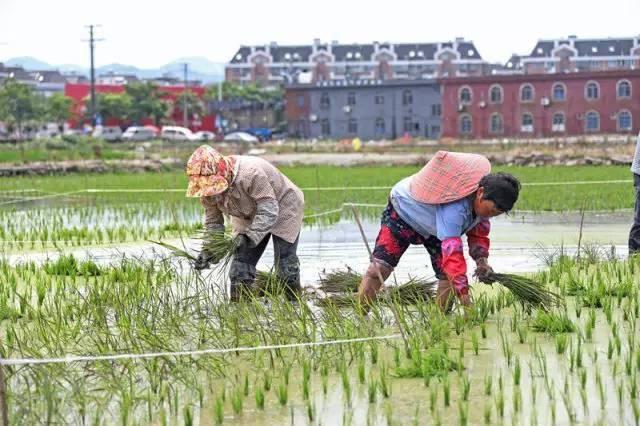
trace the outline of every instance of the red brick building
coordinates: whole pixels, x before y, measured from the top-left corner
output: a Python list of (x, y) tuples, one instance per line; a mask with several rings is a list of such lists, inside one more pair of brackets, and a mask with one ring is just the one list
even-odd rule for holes
[(442, 136), (455, 138), (548, 137), (594, 134), (637, 133), (640, 129), (640, 70), (623, 70), (619, 71), (517, 75), (496, 75), (480, 77), (450, 78), (440, 80), (442, 87)]

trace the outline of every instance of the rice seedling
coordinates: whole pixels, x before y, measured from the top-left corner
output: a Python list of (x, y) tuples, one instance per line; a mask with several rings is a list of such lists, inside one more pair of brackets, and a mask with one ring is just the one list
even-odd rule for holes
[(269, 371), (264, 371), (263, 376), (263, 387), (264, 391), (268, 391), (267, 392), (271, 390), (272, 379), (270, 374)]
[(484, 392), (485, 396), (491, 396), (492, 392), (493, 383), (492, 376), (490, 375), (485, 375), (484, 380)]
[(384, 397), (385, 398), (389, 398), (391, 394), (391, 384), (390, 384), (388, 375), (389, 375), (387, 367), (385, 364), (382, 364), (380, 371), (380, 378), (379, 385), (380, 383), (380, 388)]
[(483, 322), (480, 326), (481, 328), (481, 335), (483, 339), (486, 339), (487, 337), (487, 333), (486, 326)]
[(430, 414), (431, 412), (432, 416), (436, 409), (437, 405), (437, 401), (438, 391), (436, 387), (432, 387), (430, 390), (429, 398), (429, 402)]
[(464, 426), (468, 424), (468, 405), (462, 401), (459, 401), (458, 405), (459, 425)]
[(214, 411), (214, 415), (215, 423), (219, 425), (223, 423), (224, 419), (224, 402), (221, 397), (217, 397), (215, 402)]
[(462, 389), (461, 393), (463, 401), (468, 401), (469, 399), (470, 390), (471, 386), (471, 382), (469, 381), (468, 377), (463, 377), (462, 382)]
[(539, 283), (529, 278), (512, 274), (504, 274), (492, 273), (487, 279), (498, 283), (507, 288), (520, 303), (527, 309), (540, 309), (547, 311), (563, 304), (562, 297), (545, 288)]
[(328, 272), (323, 272), (320, 277), (320, 282), (319, 289), (328, 293), (353, 293), (357, 292), (360, 283), (362, 279), (361, 275), (353, 271), (351, 268), (347, 267), (347, 270), (336, 270)]
[(307, 417), (310, 423), (313, 423), (315, 416), (315, 408), (311, 401), (307, 401)]
[(575, 332), (576, 329), (574, 324), (568, 317), (565, 312), (558, 313), (552, 312), (541, 312), (540, 310), (537, 314), (532, 323), (532, 328), (537, 332), (544, 332), (552, 334)]
[(263, 388), (257, 387), (255, 389), (255, 397), (256, 407), (260, 410), (264, 410), (265, 397)]
[(374, 376), (370, 376), (367, 389), (368, 389), (368, 400), (370, 404), (375, 403), (376, 401), (378, 386), (377, 381), (372, 377)]
[(528, 332), (526, 327), (523, 325), (521, 325), (517, 327), (517, 333), (519, 341), (520, 344), (524, 344), (526, 341)]
[(475, 356), (476, 354), (476, 357), (479, 353), (479, 342), (477, 333), (473, 332), (471, 333), (472, 349)]
[(448, 377), (445, 377), (443, 381), (443, 398), (445, 408), (450, 406), (450, 383)]
[(489, 403), (485, 403), (483, 414), (484, 423), (485, 425), (489, 425), (492, 424), (491, 422), (492, 408), (490, 404)]
[(349, 405), (351, 402), (351, 383), (348, 374), (346, 366), (347, 365), (343, 365), (340, 372), (343, 391), (344, 396), (346, 400)]
[(568, 345), (569, 340), (567, 335), (565, 334), (557, 334), (555, 337), (555, 344), (556, 352), (559, 354), (564, 354)]
[(495, 400), (496, 411), (499, 417), (502, 419), (504, 418), (504, 414), (505, 404), (504, 394), (501, 390), (496, 397)]
[(365, 363), (363, 359), (361, 359), (358, 364), (358, 375), (359, 383), (363, 385), (366, 381), (366, 367)]
[(288, 400), (288, 384), (284, 380), (279, 384), (278, 389), (278, 400), (281, 406), (285, 406), (287, 404)]
[(232, 394), (231, 396), (231, 400), (232, 408), (235, 414), (237, 415), (241, 413), (243, 408), (243, 394), (241, 390), (239, 389), (235, 389)]
[(514, 383), (516, 386), (520, 386), (521, 372), (521, 368), (520, 361), (518, 357), (515, 357), (514, 367), (514, 371), (513, 375)]

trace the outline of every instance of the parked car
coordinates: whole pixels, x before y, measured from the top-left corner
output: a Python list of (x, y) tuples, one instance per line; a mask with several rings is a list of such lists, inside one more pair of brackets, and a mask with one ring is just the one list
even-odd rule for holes
[(216, 139), (216, 135), (214, 132), (208, 131), (199, 131), (193, 134), (193, 139), (191, 140), (198, 141), (212, 141)]
[(122, 138), (123, 134), (122, 130), (117, 126), (97, 126), (93, 132), (91, 137), (102, 139), (109, 142), (118, 141)]
[(241, 142), (256, 143), (260, 140), (255, 136), (246, 132), (239, 131), (228, 134), (224, 137), (224, 142)]
[(126, 131), (122, 135), (122, 141), (146, 141), (154, 139), (156, 135), (153, 130), (143, 127), (133, 126), (126, 129)]
[(249, 128), (244, 130), (244, 132), (248, 133), (255, 136), (261, 141), (263, 142), (271, 140), (272, 136), (272, 132), (270, 129), (266, 128)]
[(162, 130), (160, 135), (161, 139), (169, 141), (187, 141), (192, 140), (194, 135), (190, 129), (184, 127), (174, 126), (163, 126)]

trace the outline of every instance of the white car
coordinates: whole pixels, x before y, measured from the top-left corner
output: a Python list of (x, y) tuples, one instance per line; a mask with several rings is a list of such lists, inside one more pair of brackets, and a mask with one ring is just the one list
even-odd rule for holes
[(128, 128), (122, 135), (122, 141), (146, 141), (151, 140), (155, 138), (155, 134), (152, 129), (137, 126), (133, 126)]
[(190, 129), (184, 127), (174, 126), (163, 126), (162, 130), (160, 135), (161, 139), (169, 141), (186, 141), (193, 140), (194, 134)]
[(123, 134), (122, 130), (117, 126), (97, 126), (93, 132), (91, 137), (98, 138), (103, 139), (103, 140), (111, 142), (120, 140), (122, 138)]
[(209, 131), (199, 131), (195, 133), (194, 132), (192, 140), (197, 141), (210, 141), (214, 140), (216, 135), (213, 132)]
[(258, 143), (260, 139), (248, 133), (239, 131), (228, 134), (224, 137), (224, 142), (239, 142)]

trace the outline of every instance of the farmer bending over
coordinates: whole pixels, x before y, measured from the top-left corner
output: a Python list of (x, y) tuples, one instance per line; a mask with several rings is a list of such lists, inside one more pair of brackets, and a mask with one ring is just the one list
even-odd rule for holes
[(485, 281), (492, 270), (488, 263), (489, 247), (490, 218), (511, 210), (518, 197), (520, 184), (516, 178), (506, 173), (489, 174), (491, 166), (488, 160), (480, 155), (439, 151), (418, 173), (402, 180), (392, 188), (387, 206), (382, 215), (380, 229), (370, 264), (360, 284), (359, 297), (361, 303), (369, 304), (382, 286), (379, 275), (386, 281), (410, 244), (422, 245), (428, 250), (438, 283), (436, 301), (443, 311), (449, 310), (453, 291), (462, 305), (468, 306), (470, 302), (466, 262), (464, 257), (461, 236), (466, 233), (471, 258), (476, 262), (475, 274), (480, 281)]
[[(250, 288), (256, 276), (256, 266), (272, 236), (274, 251), (274, 262), (278, 277), (287, 285), (287, 295), (292, 299), (300, 290), (299, 261), (296, 253), (303, 215), (304, 199), (302, 191), (272, 165), (261, 158), (248, 156), (223, 156), (207, 144), (195, 149), (188, 162), (186, 171), (189, 178), (187, 197), (199, 197), (205, 211), (204, 227), (207, 233), (224, 232), (224, 214), (230, 216), (237, 245), (229, 271), (230, 285), (230, 300), (238, 301), (241, 294)], [(195, 265), (195, 269), (204, 269), (220, 261), (203, 246)]]

